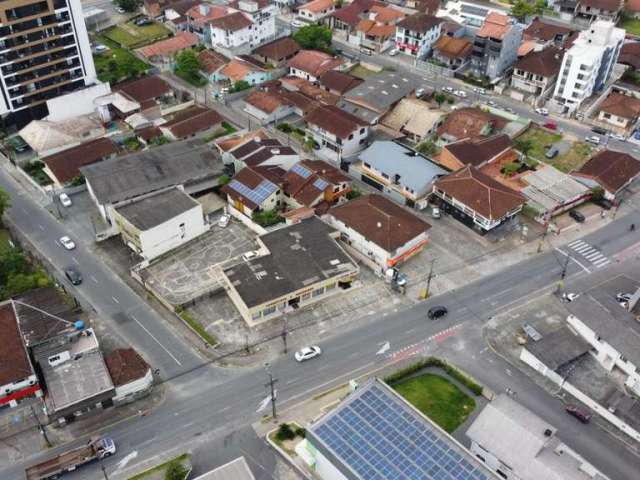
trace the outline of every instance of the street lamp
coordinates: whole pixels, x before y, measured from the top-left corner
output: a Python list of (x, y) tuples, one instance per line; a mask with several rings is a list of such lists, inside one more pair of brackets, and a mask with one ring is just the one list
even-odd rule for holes
[(272, 416), (274, 420), (277, 418), (276, 405), (276, 392), (274, 388), (275, 384), (279, 381), (273, 378), (273, 374), (270, 370), (270, 366), (269, 362), (265, 362), (265, 368), (266, 372), (269, 378), (269, 380), (265, 387), (269, 387), (270, 391), (270, 396), (272, 408)]

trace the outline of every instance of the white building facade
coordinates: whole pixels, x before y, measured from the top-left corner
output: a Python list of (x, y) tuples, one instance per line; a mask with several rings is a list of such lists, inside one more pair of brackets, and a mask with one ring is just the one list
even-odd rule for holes
[(586, 30), (582, 32), (569, 50), (565, 53), (551, 104), (552, 108), (559, 113), (572, 114), (580, 107), (582, 103), (594, 93), (602, 90), (610, 79), (625, 37), (625, 30), (615, 27), (615, 23), (604, 21), (596, 21)]

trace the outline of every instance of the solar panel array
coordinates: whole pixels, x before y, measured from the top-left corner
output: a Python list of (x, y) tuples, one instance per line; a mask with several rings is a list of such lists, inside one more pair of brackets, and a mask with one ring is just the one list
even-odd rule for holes
[(258, 186), (252, 189), (234, 179), (229, 182), (228, 186), (257, 205), (261, 205), (269, 196), (277, 190), (277, 186), (268, 180), (262, 180)]
[(415, 415), (397, 399), (384, 392), (380, 386), (374, 384), (370, 388), (364, 387), (364, 392), (312, 430), (339, 459), (346, 464), (364, 480), (487, 480), (491, 478), (481, 466), (465, 455), (463, 450), (448, 441), (443, 434)]
[(312, 173), (310, 170), (299, 164), (295, 164), (291, 169), (291, 171), (292, 171), (303, 178), (308, 178)]
[(324, 191), (327, 187), (329, 184), (328, 182), (323, 179), (319, 178), (312, 184), (319, 190), (320, 190)]

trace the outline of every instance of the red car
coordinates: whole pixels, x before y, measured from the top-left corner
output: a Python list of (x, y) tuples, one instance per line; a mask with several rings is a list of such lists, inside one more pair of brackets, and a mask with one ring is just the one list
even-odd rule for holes
[(558, 126), (556, 123), (552, 122), (548, 122), (544, 124), (543, 127), (552, 130), (557, 130)]
[(591, 416), (591, 414), (585, 411), (574, 405), (569, 404), (565, 406), (566, 412), (576, 418), (581, 422), (585, 424), (589, 423)]

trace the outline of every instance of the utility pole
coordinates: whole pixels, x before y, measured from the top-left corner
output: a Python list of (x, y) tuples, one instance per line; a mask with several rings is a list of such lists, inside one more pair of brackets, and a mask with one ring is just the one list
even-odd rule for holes
[(615, 219), (617, 213), (621, 205), (622, 205), (623, 199), (621, 198), (617, 203), (617, 205), (616, 205), (612, 215), (612, 220)]
[(100, 467), (103, 474), (105, 480), (109, 480), (108, 476), (106, 472), (106, 469), (104, 465), (103, 460), (104, 459), (100, 458)]
[(284, 346), (284, 354), (287, 354), (288, 351), (287, 346), (287, 339), (288, 333), (287, 326), (287, 317), (286, 312), (283, 316), (283, 330), (281, 334)]
[(571, 256), (567, 255), (561, 272), (561, 276), (557, 291), (559, 293), (563, 290), (564, 286), (564, 280), (566, 276), (567, 271), (569, 262), (570, 261), (570, 257)]
[(544, 229), (539, 244), (538, 243), (537, 253), (541, 252), (543, 248), (543, 244), (548, 232), (549, 226), (550, 214), (551, 213), (547, 212), (544, 217)]
[(38, 424), (38, 427), (40, 432), (43, 436), (45, 440), (48, 447), (52, 447), (52, 445), (47, 435), (47, 433), (45, 427), (41, 423), (33, 405), (30, 405), (32, 413)]
[(435, 262), (434, 258), (431, 262), (429, 273), (427, 279), (426, 288), (425, 292), (424, 299), (427, 299), (430, 295), (430, 284), (433, 277), (433, 270)]
[(276, 392), (273, 385), (279, 381), (273, 378), (273, 375), (269, 368), (270, 366), (268, 362), (265, 365), (267, 373), (269, 378), (269, 382), (264, 386), (270, 388), (270, 393), (272, 409), (272, 416), (274, 420), (277, 418), (276, 405)]

